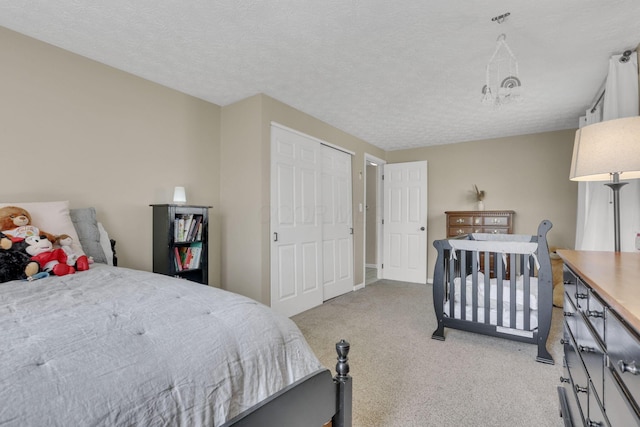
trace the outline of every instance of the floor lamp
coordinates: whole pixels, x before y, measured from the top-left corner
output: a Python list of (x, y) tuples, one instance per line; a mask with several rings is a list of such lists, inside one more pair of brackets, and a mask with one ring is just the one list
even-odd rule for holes
[(570, 176), (572, 181), (611, 181), (605, 184), (611, 188), (613, 192), (614, 224), (614, 247), (616, 252), (620, 252), (620, 209), (619, 194), (621, 187), (627, 184), (627, 182), (621, 182), (620, 178), (629, 179), (640, 178), (640, 116), (605, 121), (583, 127), (576, 132)]

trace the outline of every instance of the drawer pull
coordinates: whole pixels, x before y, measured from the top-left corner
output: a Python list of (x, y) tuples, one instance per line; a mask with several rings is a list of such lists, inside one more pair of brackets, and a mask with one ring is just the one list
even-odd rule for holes
[(587, 317), (603, 318), (604, 316), (604, 312), (602, 312), (594, 310), (587, 311)]
[(570, 280), (564, 280), (563, 283), (565, 285), (571, 285), (574, 283)]
[(460, 218), (456, 220), (456, 223), (464, 223), (465, 221), (464, 219)]
[(595, 353), (596, 351), (594, 348), (586, 346), (579, 345), (578, 348), (578, 349), (580, 352), (591, 353)]
[(561, 341), (559, 342), (563, 345), (568, 344), (571, 342), (567, 339), (563, 338), (559, 340)]
[(576, 393), (586, 393), (588, 392), (588, 388), (586, 387), (581, 387), (577, 385), (575, 385), (575, 389)]
[(622, 360), (621, 360), (619, 361), (618, 362), (618, 366), (623, 373), (627, 372), (633, 375), (638, 375), (640, 374), (640, 370), (636, 367), (635, 361), (629, 362), (631, 363), (626, 363)]
[(605, 425), (601, 422), (598, 422), (587, 419), (587, 426), (592, 427), (599, 427)]
[(457, 234), (460, 235), (465, 234), (463, 230), (462, 229), (458, 229), (460, 230), (457, 230)]
[(576, 293), (575, 296), (576, 299), (586, 299), (588, 298), (588, 294), (584, 293)]
[(570, 317), (574, 316), (574, 313), (572, 312), (563, 312), (563, 315), (566, 317)]
[(563, 383), (569, 383), (570, 381), (570, 379), (565, 377), (560, 377), (560, 382)]

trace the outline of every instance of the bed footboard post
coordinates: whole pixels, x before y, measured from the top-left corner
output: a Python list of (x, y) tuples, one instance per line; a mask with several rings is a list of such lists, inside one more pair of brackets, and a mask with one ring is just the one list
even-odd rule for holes
[(343, 339), (336, 344), (336, 351), (338, 355), (336, 367), (336, 375), (334, 379), (337, 389), (336, 413), (332, 420), (332, 427), (352, 427), (352, 379), (349, 373), (348, 355), (350, 348), (350, 344)]

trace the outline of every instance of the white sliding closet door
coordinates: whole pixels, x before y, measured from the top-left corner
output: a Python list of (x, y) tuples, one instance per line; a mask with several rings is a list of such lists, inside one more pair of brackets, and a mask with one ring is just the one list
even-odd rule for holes
[(272, 126), (271, 135), (271, 276), (271, 308), (287, 316), (291, 316), (321, 304), (323, 300), (322, 275), (322, 221), (320, 209), (322, 197), (321, 192), (321, 170), (322, 160), (320, 146), (316, 141), (301, 134), (293, 133), (281, 128)]
[(323, 160), (322, 165), (322, 194), (323, 228), (322, 232), (323, 240), (323, 284), (324, 290), (323, 299), (327, 300), (351, 291), (354, 285), (353, 268), (353, 239), (351, 154), (323, 145), (321, 151)]
[(321, 304), (325, 300), (353, 290), (353, 248), (351, 154), (333, 148), (312, 137), (274, 124), (271, 128), (271, 261), (271, 307), (280, 313), (291, 316)]

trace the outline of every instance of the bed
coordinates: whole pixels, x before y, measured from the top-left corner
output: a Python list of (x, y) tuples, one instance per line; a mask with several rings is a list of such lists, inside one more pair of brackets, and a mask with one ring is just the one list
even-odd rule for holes
[(445, 328), (450, 328), (504, 338), (537, 345), (537, 361), (551, 364), (555, 363), (546, 346), (551, 324), (553, 301), (552, 274), (550, 256), (546, 236), (552, 225), (550, 221), (544, 220), (540, 224), (536, 235), (498, 234), (474, 233), (453, 238), (433, 241), (437, 254), (433, 283), (433, 297), (437, 328), (431, 337), (438, 340), (445, 340)]
[(348, 362), (349, 343), (341, 339), (336, 345), (337, 359), (335, 375), (322, 366), (307, 344), (301, 332), (291, 320), (248, 298), (219, 289), (167, 276), (115, 266), (114, 241), (95, 219), (95, 209), (66, 210), (83, 252), (94, 259), (88, 270), (62, 276), (51, 276), (36, 280), (16, 280), (0, 283), (0, 426), (134, 425), (185, 426), (322, 426), (329, 422), (335, 427), (351, 426), (351, 381)]

